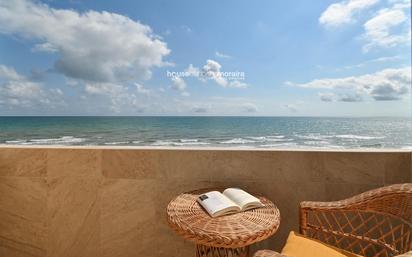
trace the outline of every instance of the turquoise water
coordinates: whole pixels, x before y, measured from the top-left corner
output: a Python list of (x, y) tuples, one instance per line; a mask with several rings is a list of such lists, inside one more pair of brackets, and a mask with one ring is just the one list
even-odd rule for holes
[(407, 118), (327, 118), (305, 117), (0, 117), (0, 144), (37, 145), (117, 145), (150, 146), (243, 147), (270, 148), (394, 148), (412, 149), (412, 120)]

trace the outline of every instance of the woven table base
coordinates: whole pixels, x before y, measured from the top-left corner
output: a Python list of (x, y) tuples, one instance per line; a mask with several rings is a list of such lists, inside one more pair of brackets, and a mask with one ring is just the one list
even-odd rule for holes
[(258, 197), (264, 206), (259, 208), (238, 213), (214, 218), (210, 217), (206, 211), (198, 204), (197, 199), (201, 191), (206, 192), (211, 190), (207, 189), (181, 194), (171, 201), (167, 207), (167, 216), (169, 226), (185, 239), (190, 241), (196, 244), (196, 257), (248, 257), (249, 249), (249, 245), (266, 239), (276, 232), (280, 223), (280, 214), (278, 208), (270, 201), (263, 197)]
[(196, 245), (196, 257), (244, 257), (248, 257), (249, 251), (249, 246), (237, 248), (223, 248), (211, 247), (203, 245)]

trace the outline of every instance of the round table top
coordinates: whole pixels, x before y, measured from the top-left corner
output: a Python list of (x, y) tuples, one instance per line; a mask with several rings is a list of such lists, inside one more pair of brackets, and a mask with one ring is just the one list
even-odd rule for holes
[(280, 223), (280, 213), (277, 207), (270, 201), (263, 197), (258, 197), (264, 206), (259, 208), (229, 215), (212, 218), (197, 202), (198, 193), (183, 193), (171, 201), (167, 208), (168, 221), (170, 226), (182, 237), (197, 244), (205, 245), (213, 247), (236, 248), (243, 247), (268, 238), (276, 232)]

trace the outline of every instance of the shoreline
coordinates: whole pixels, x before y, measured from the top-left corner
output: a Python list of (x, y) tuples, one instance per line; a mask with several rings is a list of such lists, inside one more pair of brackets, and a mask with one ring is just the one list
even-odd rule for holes
[(166, 146), (116, 146), (86, 145), (22, 145), (0, 144), (0, 149), (5, 148), (40, 149), (85, 149), (108, 150), (114, 149), (117, 150), (127, 150), (131, 149), (138, 150), (175, 150), (179, 151), (183, 150), (206, 151), (245, 151), (290, 152), (358, 152), (369, 152), (386, 153), (384, 152), (393, 153), (408, 153), (412, 152), (412, 148), (410, 149), (386, 148), (379, 149), (371, 148), (342, 149), (314, 148), (265, 148), (243, 147), (204, 147), (182, 146), (172, 146), (174, 147)]

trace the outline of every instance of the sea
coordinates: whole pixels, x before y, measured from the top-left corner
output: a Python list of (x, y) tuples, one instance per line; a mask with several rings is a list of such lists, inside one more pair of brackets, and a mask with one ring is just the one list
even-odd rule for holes
[(0, 144), (13, 145), (101, 145), (171, 147), (204, 147), (269, 148), (282, 149), (287, 148), (346, 149), (369, 148), (381, 148), (412, 149), (412, 118), (396, 118), (392, 117), (366, 118), (303, 117), (122, 117), (82, 117), (0, 117)]

